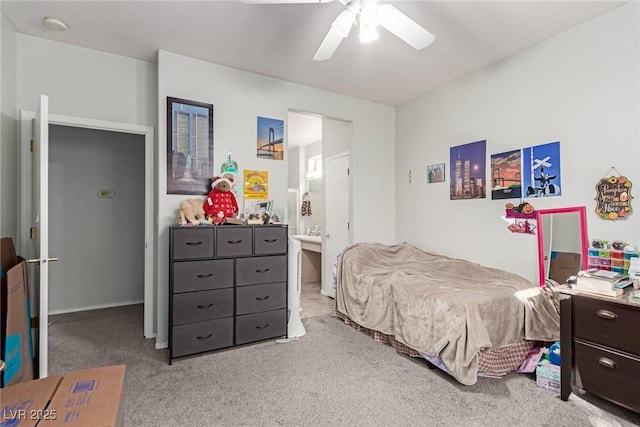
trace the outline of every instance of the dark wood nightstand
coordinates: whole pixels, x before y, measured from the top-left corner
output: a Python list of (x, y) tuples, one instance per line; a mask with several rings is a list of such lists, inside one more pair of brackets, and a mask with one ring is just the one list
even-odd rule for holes
[(564, 286), (559, 289), (560, 297), (561, 331), (561, 399), (566, 402), (575, 386), (640, 414), (640, 303), (630, 300), (628, 296), (616, 298), (582, 293)]

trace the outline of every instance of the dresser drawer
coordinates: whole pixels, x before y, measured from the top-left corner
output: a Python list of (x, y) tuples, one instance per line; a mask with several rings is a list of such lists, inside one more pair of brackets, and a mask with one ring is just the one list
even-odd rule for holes
[(172, 357), (176, 357), (233, 346), (233, 318), (220, 319), (174, 326), (172, 330), (172, 345), (171, 349)]
[(286, 227), (278, 226), (263, 226), (263, 227), (254, 227), (254, 255), (265, 255), (286, 253), (288, 242), (287, 230)]
[(261, 313), (244, 315), (236, 317), (236, 344), (238, 345), (247, 343), (286, 335), (287, 331), (286, 316), (287, 309), (282, 309)]
[(222, 259), (220, 260), (184, 261), (173, 263), (173, 292), (177, 293), (225, 288), (233, 286), (233, 259)]
[(640, 358), (633, 357), (576, 340), (574, 354), (577, 385), (582, 388), (616, 403), (636, 411), (640, 411), (640, 362)]
[(221, 257), (248, 256), (252, 254), (252, 227), (247, 227), (219, 226), (216, 231), (216, 256)]
[(182, 324), (233, 316), (233, 303), (234, 297), (232, 288), (225, 289), (184, 293), (173, 295), (173, 325)]
[(172, 229), (172, 259), (187, 259), (210, 258), (214, 257), (214, 228), (205, 226), (199, 227), (195, 227), (176, 228)]
[(631, 307), (598, 299), (578, 296), (574, 297), (574, 337), (591, 341), (635, 354), (640, 356), (640, 339), (638, 339), (637, 325), (640, 325), (640, 311)]
[(236, 285), (241, 286), (257, 284), (282, 282), (286, 282), (287, 274), (287, 259), (285, 255), (280, 256), (270, 256), (247, 258), (238, 258), (236, 261)]
[(286, 308), (286, 298), (287, 294), (286, 283), (276, 283), (260, 285), (243, 286), (236, 289), (236, 315), (241, 315), (266, 311), (278, 309), (282, 308)]

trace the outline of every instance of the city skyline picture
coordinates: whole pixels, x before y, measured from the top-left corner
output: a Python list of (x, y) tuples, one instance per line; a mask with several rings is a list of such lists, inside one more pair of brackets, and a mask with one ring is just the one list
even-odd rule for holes
[(486, 140), (482, 140), (450, 148), (450, 200), (469, 199), (478, 199), (486, 197)]

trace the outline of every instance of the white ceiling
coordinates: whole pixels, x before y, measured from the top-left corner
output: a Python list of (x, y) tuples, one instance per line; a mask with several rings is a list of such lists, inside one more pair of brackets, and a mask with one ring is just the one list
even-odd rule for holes
[[(434, 34), (437, 38), (432, 45), (420, 51), (415, 50), (384, 29), (380, 30), (380, 40), (367, 44), (360, 44), (355, 30), (344, 40), (330, 61), (314, 62), (312, 57), (334, 19), (345, 7), (338, 1), (326, 4), (249, 4), (238, 1), (22, 1), (1, 0), (0, 5), (3, 13), (17, 32), (154, 62), (157, 50), (161, 49), (252, 72), (393, 106), (400, 104), (465, 74), (493, 63), (526, 47), (564, 31), (624, 3), (619, 1), (404, 1), (380, 0), (390, 3)], [(44, 16), (54, 16), (69, 24), (66, 32), (53, 32), (42, 26)]]

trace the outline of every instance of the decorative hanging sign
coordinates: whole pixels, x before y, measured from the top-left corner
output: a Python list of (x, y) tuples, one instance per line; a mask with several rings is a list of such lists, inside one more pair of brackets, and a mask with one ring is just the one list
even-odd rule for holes
[(508, 229), (513, 233), (535, 234), (535, 229), (537, 228), (536, 219), (536, 213), (534, 207), (530, 203), (524, 202), (521, 203), (517, 206), (510, 202), (505, 205), (505, 216), (502, 218), (509, 223)]
[[(624, 219), (633, 212), (630, 203), (632, 198), (631, 193), (632, 183), (624, 176), (620, 175), (616, 176), (612, 175), (611, 176), (603, 178), (596, 184), (597, 197), (595, 199), (597, 203), (595, 211), (601, 219), (608, 220), (615, 220)], [(609, 172), (614, 171), (619, 174), (619, 173), (613, 166)]]

